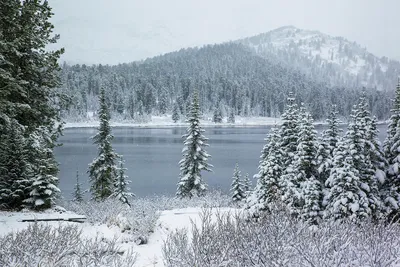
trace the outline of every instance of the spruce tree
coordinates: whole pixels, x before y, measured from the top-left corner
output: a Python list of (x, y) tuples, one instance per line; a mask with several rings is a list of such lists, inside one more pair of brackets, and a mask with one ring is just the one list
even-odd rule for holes
[(172, 119), (175, 124), (180, 118), (179, 111), (179, 107), (177, 102), (176, 101), (173, 108)]
[(228, 120), (227, 122), (233, 124), (235, 123), (235, 116), (234, 109), (231, 109), (231, 111), (229, 115)]
[(73, 194), (72, 192), (73, 201), (80, 202), (84, 201), (83, 200), (83, 193), (81, 189), (82, 185), (79, 180), (79, 173), (77, 170), (76, 175), (76, 185), (75, 183)]
[[(46, 49), (48, 45), (57, 42), (58, 36), (53, 34), (53, 26), (49, 21), (53, 14), (49, 5), (48, 1), (29, 0), (25, 1), (5, 0), (0, 2), (0, 92), (0, 140), (6, 139), (9, 132), (7, 128), (11, 121), (15, 122), (21, 126), (20, 130), (23, 137), (26, 141), (33, 136), (37, 137), (33, 144), (41, 143), (41, 148), (27, 146), (26, 155), (17, 161), (24, 162), (19, 172), (24, 173), (24, 179), (29, 178), (30, 186), (37, 180), (42, 180), (44, 176), (53, 176), (56, 181), (57, 167), (55, 162), (53, 150), (56, 145), (57, 139), (61, 131), (61, 126), (58, 107), (62, 104), (64, 98), (56, 92), (56, 88), (60, 86), (58, 60), (64, 49), (53, 51)], [(4, 152), (12, 150), (7, 149), (0, 152), (4, 153), (0, 157), (5, 158), (15, 157), (16, 154), (12, 155)], [(6, 165), (2, 165), (4, 173), (15, 173), (12, 169), (5, 170)], [(20, 203), (18, 208), (23, 207), (18, 196), (15, 203)], [(25, 201), (32, 192), (28, 191), (25, 195)], [(46, 205), (41, 205), (44, 209), (50, 201), (45, 200)], [(50, 189), (51, 193), (60, 190), (56, 189)], [(46, 161), (45, 168), (42, 163)]]
[(90, 165), (88, 172), (91, 185), (90, 187), (90, 191), (94, 200), (104, 200), (110, 196), (113, 192), (114, 184), (117, 178), (117, 168), (116, 161), (119, 156), (113, 150), (111, 142), (113, 138), (110, 125), (110, 115), (108, 106), (106, 102), (104, 87), (102, 88), (100, 94), (99, 100), (100, 104), (98, 114), (100, 121), (100, 127), (98, 128), (98, 132), (93, 138), (94, 144), (98, 145), (98, 155)]
[(258, 169), (258, 173), (253, 177), (257, 179), (257, 181), (255, 188), (249, 197), (246, 206), (246, 208), (250, 210), (253, 215), (257, 215), (261, 212), (268, 211), (275, 204), (281, 200), (282, 190), (282, 183), (281, 176), (283, 171), (282, 162), (282, 153), (280, 143), (281, 138), (279, 134), (279, 128), (272, 127), (266, 139), (267, 142), (262, 151), (261, 160)]
[(282, 118), (282, 124), (280, 128), (281, 143), (280, 146), (282, 150), (283, 156), (282, 158), (284, 169), (288, 167), (291, 164), (297, 149), (298, 137), (298, 112), (299, 112), (293, 93), (290, 93), (288, 98), (286, 107), (285, 111), (282, 115), (281, 120)]
[(28, 187), (31, 183), (32, 171), (30, 163), (27, 156), (27, 142), (23, 136), (24, 130), (22, 126), (15, 120), (11, 120), (11, 122), (7, 125), (4, 138), (0, 142), (0, 187), (0, 206), (9, 209), (22, 208), (23, 202), (27, 197), (28, 193)]
[(383, 200), (386, 208), (386, 213), (393, 217), (397, 219), (399, 218), (400, 210), (400, 163), (400, 78), (399, 78), (395, 93), (395, 99), (392, 101), (394, 102), (391, 111), (392, 114), (390, 118), (388, 127), (387, 136), (384, 143), (384, 151), (385, 157), (388, 162), (389, 166), (387, 170), (387, 177), (382, 189)]
[(187, 132), (182, 138), (185, 138), (184, 145), (184, 149), (182, 150), (183, 156), (179, 163), (180, 167), (180, 180), (178, 184), (176, 195), (181, 198), (188, 197), (190, 198), (196, 195), (200, 196), (205, 194), (207, 187), (202, 179), (201, 174), (201, 170), (211, 171), (212, 165), (208, 163), (209, 154), (205, 151), (205, 147), (209, 145), (205, 142), (208, 140), (202, 133), (204, 132), (200, 125), (199, 105), (197, 92), (195, 91), (188, 121), (189, 125)]
[(128, 181), (128, 176), (125, 175), (126, 168), (124, 168), (124, 162), (122, 159), (119, 161), (118, 176), (114, 185), (114, 191), (111, 196), (121, 201), (122, 203), (127, 204), (130, 206), (129, 199), (130, 198), (135, 196), (134, 194), (130, 192), (130, 188), (128, 187), (130, 183), (129, 179)]
[(300, 213), (303, 220), (311, 224), (317, 224), (322, 215), (323, 210), (322, 207), (322, 201), (323, 195), (322, 190), (322, 186), (319, 180), (315, 176), (311, 176), (305, 181), (301, 185), (301, 190), (303, 194), (304, 200), (304, 204)]
[(364, 219), (370, 216), (369, 206), (369, 202), (368, 198), (361, 188), (361, 183), (360, 174), (355, 165), (353, 159), (353, 155), (345, 142), (339, 142), (336, 150), (335, 148), (333, 165), (330, 176), (326, 182), (326, 185), (328, 189), (327, 194), (324, 200), (325, 208), (324, 218), (331, 218), (339, 221), (348, 219), (356, 221), (359, 220)]
[(216, 123), (222, 123), (222, 112), (220, 106), (221, 105), (217, 105), (214, 111), (213, 118), (213, 122)]
[[(310, 180), (318, 180), (318, 169), (316, 161), (317, 147), (317, 142), (316, 133), (311, 115), (302, 108), (301, 114), (303, 114), (300, 120), (297, 150), (292, 163), (283, 176), (284, 190), (283, 198), (285, 202), (294, 214), (301, 214), (303, 207), (305, 204), (305, 196), (303, 190), (303, 183)], [(320, 191), (318, 197), (322, 202), (322, 191)], [(314, 184), (310, 186), (316, 187)]]
[(243, 182), (243, 186), (245, 187), (243, 187), (246, 197), (249, 196), (252, 190), (252, 184), (249, 178), (249, 174), (247, 173), (246, 172)]
[(235, 202), (239, 202), (245, 199), (246, 197), (245, 185), (242, 183), (241, 178), (241, 172), (240, 172), (238, 164), (236, 163), (234, 170), (233, 177), (232, 176), (233, 181), (232, 182), (230, 191), (231, 191), (233, 201)]

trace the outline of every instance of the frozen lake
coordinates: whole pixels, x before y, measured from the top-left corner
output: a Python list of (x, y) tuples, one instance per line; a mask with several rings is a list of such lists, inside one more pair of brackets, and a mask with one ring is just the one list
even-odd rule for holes
[[(181, 137), (186, 131), (186, 127), (168, 128), (125, 128), (113, 128), (114, 139), (113, 144), (115, 151), (124, 157), (127, 174), (132, 182), (131, 189), (138, 196), (144, 196), (165, 194), (170, 195), (175, 194), (176, 186), (179, 179), (179, 168), (178, 163), (182, 156), (183, 141)], [(243, 175), (248, 172), (251, 178), (257, 171), (260, 152), (264, 144), (264, 139), (269, 130), (270, 126), (260, 127), (240, 127), (232, 128), (220, 127), (205, 128), (205, 135), (209, 140), (210, 146), (206, 149), (212, 157), (209, 162), (214, 165), (212, 173), (203, 172), (203, 177), (211, 188), (216, 188), (225, 192), (229, 191), (233, 170), (236, 162), (238, 163)], [(70, 128), (64, 130), (64, 135), (60, 139), (64, 146), (56, 148), (56, 157), (60, 165), (60, 187), (65, 197), (70, 198), (75, 182), (76, 171), (79, 170), (80, 178), (84, 190), (88, 188), (88, 177), (86, 172), (89, 164), (97, 155), (97, 147), (92, 142), (91, 137), (97, 133), (95, 128)], [(387, 125), (379, 125), (381, 143), (386, 135)], [(324, 126), (318, 126), (316, 130), (321, 131)]]

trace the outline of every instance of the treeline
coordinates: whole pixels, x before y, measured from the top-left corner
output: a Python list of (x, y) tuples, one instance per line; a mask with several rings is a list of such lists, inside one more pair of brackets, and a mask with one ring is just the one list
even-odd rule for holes
[[(114, 119), (142, 121), (151, 119), (151, 115), (171, 114), (176, 104), (183, 119), (188, 112), (192, 93), (198, 89), (201, 110), (202, 114), (212, 114), (215, 109), (221, 109), (222, 116), (227, 117), (231, 114), (243, 116), (256, 116), (279, 117), (283, 112), (288, 92), (295, 92), (297, 104), (304, 103), (311, 114), (318, 121), (328, 116), (330, 104), (335, 104), (338, 108), (339, 115), (346, 118), (350, 116), (353, 103), (360, 97), (361, 92), (360, 88), (331, 87), (324, 83), (316, 82), (300, 72), (283, 66), (275, 60), (261, 57), (243, 45), (232, 43), (217, 45), (210, 45), (200, 48), (186, 49), (138, 62), (113, 66), (95, 65), (91, 66), (81, 65), (63, 65), (61, 74), (63, 85), (59, 90), (71, 100), (63, 108), (62, 117), (67, 120), (86, 120), (87, 116), (98, 109), (97, 99), (101, 86), (107, 88), (106, 97)], [(373, 113), (380, 121), (389, 117), (390, 94), (367, 88), (366, 97)]]
[(351, 118), (347, 131), (343, 136), (340, 131), (338, 113), (334, 105), (328, 119), (328, 129), (323, 132), (322, 137), (318, 138), (313, 123), (312, 117), (305, 107), (296, 105), (293, 95), (289, 96), (285, 111), (282, 115), (282, 126), (272, 128), (267, 138), (267, 142), (262, 151), (259, 172), (256, 176), (257, 184), (252, 194), (246, 198), (246, 207), (256, 216), (274, 207), (284, 204), (292, 214), (314, 224), (323, 219), (345, 220), (380, 219), (385, 217), (391, 219), (398, 218), (400, 199), (399, 167), (400, 135), (400, 81), (396, 90), (396, 96), (389, 125), (388, 134), (383, 147), (379, 143), (376, 117), (371, 115), (365, 93), (360, 98), (357, 105), (353, 107)]

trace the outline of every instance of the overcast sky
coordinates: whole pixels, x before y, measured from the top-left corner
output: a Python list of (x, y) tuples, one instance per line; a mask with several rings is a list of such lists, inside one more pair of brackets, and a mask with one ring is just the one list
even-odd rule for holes
[(55, 14), (52, 20), (55, 26), (55, 32), (61, 35), (59, 44), (67, 49), (63, 59), (71, 63), (94, 63), (113, 64), (138, 60), (191, 46), (229, 41), (266, 32), (285, 25), (291, 25), (305, 29), (316, 30), (335, 36), (341, 36), (365, 46), (371, 52), (379, 56), (400, 59), (400, 0), (204, 0), (49, 0)]

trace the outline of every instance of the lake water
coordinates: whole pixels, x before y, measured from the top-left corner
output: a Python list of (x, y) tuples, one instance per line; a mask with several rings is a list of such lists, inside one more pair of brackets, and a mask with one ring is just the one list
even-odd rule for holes
[[(185, 127), (169, 128), (124, 128), (112, 128), (114, 137), (113, 144), (115, 151), (124, 157), (127, 174), (132, 182), (130, 190), (138, 196), (147, 196), (155, 194), (174, 195), (179, 177), (179, 168), (178, 163), (182, 156), (183, 141), (182, 136), (186, 131)], [(248, 172), (251, 178), (257, 171), (258, 164), (261, 150), (265, 142), (264, 139), (269, 130), (270, 126), (259, 127), (205, 128), (205, 135), (209, 140), (210, 146), (206, 149), (212, 157), (209, 162), (214, 166), (212, 173), (203, 172), (203, 177), (210, 187), (228, 192), (234, 167), (237, 161), (243, 176)], [(95, 128), (71, 128), (64, 130), (64, 135), (59, 139), (63, 146), (56, 148), (55, 153), (60, 166), (60, 187), (65, 198), (69, 198), (76, 182), (76, 171), (80, 172), (80, 180), (86, 190), (88, 187), (88, 178), (87, 173), (88, 165), (97, 155), (97, 147), (92, 142), (91, 137), (97, 133)], [(386, 135), (387, 125), (379, 125), (380, 139), (382, 142)], [(323, 130), (323, 126), (317, 126), (318, 131)]]

